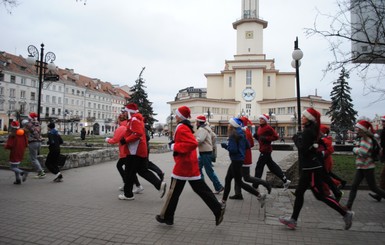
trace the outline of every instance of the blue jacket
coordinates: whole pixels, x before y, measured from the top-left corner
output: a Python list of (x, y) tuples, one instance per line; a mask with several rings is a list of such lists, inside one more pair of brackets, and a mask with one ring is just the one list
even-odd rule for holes
[(238, 136), (239, 134), (239, 138), (238, 143), (234, 137), (229, 137), (228, 142), (228, 143), (223, 145), (221, 146), (229, 151), (229, 153), (230, 159), (234, 161), (244, 161), (245, 157), (246, 149), (250, 147), (245, 135), (244, 131), (240, 127), (235, 129), (237, 134)]

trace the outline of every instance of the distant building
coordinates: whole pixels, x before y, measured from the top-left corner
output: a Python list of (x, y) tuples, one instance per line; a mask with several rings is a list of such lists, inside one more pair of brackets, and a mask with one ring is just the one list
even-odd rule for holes
[[(239, 116), (247, 116), (257, 126), (259, 122), (258, 118), (260, 114), (270, 114), (272, 125), (282, 137), (291, 137), (296, 131), (296, 121), (297, 103), (295, 77), (295, 72), (282, 72), (276, 68), (274, 59), (267, 59), (263, 51), (263, 31), (269, 23), (259, 18), (259, 0), (242, 0), (242, 14), (241, 19), (234, 22), (233, 27), (237, 32), (237, 52), (233, 60), (225, 60), (224, 69), (217, 73), (206, 73), (207, 83), (207, 89), (189, 87), (178, 92), (174, 101), (169, 102), (172, 111), (182, 105), (190, 106), (192, 113), (192, 122), (196, 116), (202, 114), (206, 115), (211, 125), (215, 125), (215, 131), (222, 136), (227, 135), (227, 125), (230, 117)], [(332, 103), (316, 95), (301, 97), (301, 112), (309, 107), (313, 107), (322, 113), (322, 122), (330, 125), (330, 118), (325, 115)]]

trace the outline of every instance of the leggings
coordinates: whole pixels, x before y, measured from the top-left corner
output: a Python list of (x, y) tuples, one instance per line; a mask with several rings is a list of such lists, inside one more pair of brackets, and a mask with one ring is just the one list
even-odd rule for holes
[(304, 201), (304, 195), (307, 189), (310, 188), (315, 198), (323, 202), (338, 212), (343, 216), (347, 213), (338, 202), (334, 198), (324, 195), (322, 187), (325, 176), (325, 171), (321, 168), (316, 169), (308, 170), (302, 170), (298, 185), (295, 193), (296, 199), (295, 197), (294, 208), (291, 218), (297, 220), (300, 212), (302, 208)]

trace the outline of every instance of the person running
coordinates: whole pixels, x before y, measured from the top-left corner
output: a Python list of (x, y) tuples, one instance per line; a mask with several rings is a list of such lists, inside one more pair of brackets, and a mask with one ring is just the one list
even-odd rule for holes
[[(106, 138), (105, 141), (109, 144), (119, 144), (119, 159), (116, 165), (116, 166), (121, 177), (123, 181), (123, 183), (125, 183), (125, 179), (124, 178), (125, 174), (123, 166), (125, 166), (128, 154), (129, 153), (127, 145), (124, 145), (120, 144), (120, 141), (124, 136), (126, 132), (127, 117), (127, 113), (121, 113), (118, 117), (118, 121), (119, 127), (116, 129), (112, 138)], [(136, 175), (134, 177), (134, 183), (137, 189), (133, 190), (133, 194), (138, 194), (142, 192), (144, 189), (141, 185)], [(122, 187), (118, 187), (120, 191), (124, 191), (124, 184)]]
[[(259, 122), (260, 126), (259, 126), (257, 131), (254, 135), (254, 138), (259, 142), (259, 147), (260, 155), (255, 168), (255, 177), (260, 178), (262, 177), (265, 165), (267, 165), (268, 169), (275, 175), (283, 181), (284, 190), (287, 190), (289, 187), (291, 182), (286, 176), (283, 172), (279, 165), (274, 162), (272, 158), (272, 148), (271, 143), (279, 139), (279, 137), (275, 130), (269, 125), (267, 123), (269, 120), (269, 115), (263, 114), (259, 116)], [(258, 184), (253, 184), (253, 188), (258, 188)]]
[(375, 168), (375, 163), (372, 157), (373, 144), (376, 139), (374, 139), (373, 131), (373, 127), (371, 123), (365, 120), (360, 120), (355, 126), (356, 132), (359, 138), (359, 140), (356, 145), (353, 149), (353, 154), (357, 156), (355, 161), (356, 167), (356, 173), (353, 182), (351, 186), (351, 190), (349, 194), (349, 198), (346, 205), (347, 209), (351, 210), (355, 199), (358, 188), (363, 179), (365, 179), (371, 191), (376, 192), (374, 193), (383, 198), (385, 198), (385, 191), (377, 187), (374, 174)]
[[(247, 148), (245, 154), (245, 159), (241, 170), (242, 176), (245, 182), (253, 183), (257, 184), (261, 184), (266, 187), (269, 195), (270, 193), (272, 188), (270, 184), (266, 181), (262, 180), (262, 179), (250, 176), (250, 168), (252, 164), (252, 153), (251, 148), (254, 147), (254, 140), (251, 132), (249, 128), (248, 129), (248, 125), (252, 125), (252, 122), (246, 117), (241, 117), (240, 120), (241, 120), (244, 127), (242, 128), (244, 131), (247, 139), (249, 143), (250, 147)], [(229, 199), (243, 200), (243, 196), (241, 191), (241, 187), (235, 183), (235, 188), (234, 186), (235, 194), (235, 195), (229, 197)]]
[(352, 225), (352, 221), (354, 213), (345, 209), (333, 198), (329, 196), (325, 196), (322, 189), (326, 173), (323, 168), (323, 164), (318, 155), (320, 153), (317, 151), (318, 145), (316, 144), (320, 138), (320, 118), (321, 116), (319, 112), (312, 108), (309, 108), (304, 111), (301, 120), (303, 127), (303, 132), (299, 135), (297, 134), (293, 136), (293, 140), (300, 154), (299, 159), (303, 160), (300, 164), (302, 165), (300, 176), (297, 188), (295, 192), (295, 198), (293, 210), (291, 217), (280, 217), (279, 221), (290, 229), (295, 229), (297, 225), (297, 220), (304, 202), (304, 195), (307, 189), (310, 188), (314, 196), (319, 200), (323, 202), (341, 214), (345, 223), (344, 229), (348, 230)]
[(150, 150), (150, 146), (149, 142), (151, 138), (150, 136), (151, 128), (149, 124), (147, 122), (146, 124), (146, 119), (144, 118), (145, 127), (146, 139), (147, 147), (148, 151), (148, 155), (147, 159), (148, 163), (148, 169), (152, 171), (157, 174), (157, 175), (162, 182), (163, 182), (165, 173), (154, 163), (150, 160), (149, 159)]
[(225, 188), (222, 199), (222, 203), (225, 205), (230, 192), (232, 179), (234, 179), (236, 185), (240, 186), (241, 188), (254, 195), (255, 195), (260, 202), (261, 208), (265, 205), (266, 194), (261, 194), (255, 189), (251, 186), (242, 181), (242, 166), (244, 163), (246, 151), (250, 146), (242, 129), (242, 121), (238, 118), (230, 118), (228, 128), (228, 139), (227, 143), (221, 143), (222, 148), (226, 149), (229, 153), (230, 158), (231, 162), (226, 174), (225, 181)]
[(28, 141), (28, 145), (30, 157), (31, 162), (38, 174), (33, 178), (41, 179), (45, 178), (46, 175), (37, 157), (40, 151), (42, 138), (41, 137), (41, 131), (40, 122), (36, 120), (38, 116), (35, 112), (31, 112), (28, 117), (29, 121), (25, 126), (25, 129), (27, 133)]
[(225, 211), (225, 207), (218, 201), (211, 189), (210, 189), (202, 178), (199, 168), (197, 152), (198, 143), (194, 136), (193, 127), (188, 119), (191, 118), (191, 110), (186, 106), (180, 106), (175, 112), (175, 116), (177, 124), (174, 134), (174, 140), (169, 143), (170, 147), (173, 152), (173, 156), (175, 163), (174, 167), (172, 171), (170, 188), (164, 205), (159, 215), (156, 215), (155, 219), (160, 223), (164, 223), (168, 225), (174, 225), (174, 219), (175, 211), (179, 201), (179, 198), (184, 188), (186, 181), (188, 181), (194, 192), (199, 195), (199, 196), (211, 210), (215, 217), (215, 224), (218, 225), (222, 222)]
[(148, 150), (147, 147), (145, 129), (143, 121), (143, 116), (139, 112), (138, 107), (135, 103), (131, 103), (126, 106), (127, 113), (129, 113), (129, 117), (127, 125), (127, 129), (125, 135), (119, 142), (123, 145), (127, 145), (129, 152), (126, 163), (125, 168), (125, 177), (124, 194), (119, 195), (118, 198), (121, 200), (134, 200), (133, 189), (134, 179), (136, 174), (138, 174), (145, 179), (151, 183), (159, 192), (162, 199), (166, 191), (166, 183), (157, 178), (154, 173), (148, 170), (147, 165)]
[(11, 130), (9, 134), (8, 138), (4, 146), (5, 149), (10, 150), (9, 161), (10, 165), (10, 169), (15, 173), (15, 180), (14, 184), (19, 185), (23, 182), (25, 182), (29, 172), (19, 169), (19, 166), (24, 157), (25, 151), (28, 145), (28, 141), (23, 129), (20, 129), (20, 125), (18, 121), (11, 121)]
[[(380, 148), (381, 146), (380, 161), (383, 163), (385, 163), (385, 155), (384, 151), (385, 147), (385, 116), (382, 116), (381, 119), (382, 125), (382, 129), (380, 135)], [(385, 190), (385, 165), (384, 165), (381, 171), (380, 176), (380, 180), (379, 187), (383, 190)], [(381, 196), (372, 193), (368, 193), (371, 197), (379, 202), (381, 201)]]
[(199, 166), (202, 178), (204, 179), (202, 168), (204, 168), (208, 177), (212, 182), (214, 186), (214, 194), (218, 194), (222, 192), (224, 188), (216, 174), (213, 168), (212, 162), (213, 140), (213, 132), (209, 126), (206, 122), (206, 118), (203, 114), (196, 117), (196, 124), (197, 130), (194, 135), (198, 142), (199, 156), (198, 161), (199, 159)]
[(58, 160), (60, 155), (60, 145), (63, 144), (63, 140), (59, 134), (59, 133), (55, 128), (55, 123), (51, 122), (47, 124), (48, 130), (48, 134), (47, 132), (48, 140), (47, 142), (49, 150), (46, 160), (45, 165), (51, 173), (53, 173), (55, 176), (54, 182), (62, 182), (63, 180), (63, 176), (60, 171), (58, 164)]

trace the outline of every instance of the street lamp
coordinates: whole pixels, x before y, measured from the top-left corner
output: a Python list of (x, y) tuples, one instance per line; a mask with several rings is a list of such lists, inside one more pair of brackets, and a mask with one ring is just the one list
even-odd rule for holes
[[(299, 71), (300, 61), (303, 57), (303, 52), (299, 49), (298, 44), (298, 38), (297, 36), (294, 42), (294, 50), (292, 54), (293, 61), (291, 62), (292, 67), (296, 69), (296, 78), (297, 98), (297, 123), (298, 128), (297, 135), (299, 136), (301, 133), (301, 111), (300, 92), (300, 88)], [(301, 173), (302, 167), (302, 158), (301, 153), (299, 148), (298, 150), (298, 169), (299, 173)]]
[(54, 71), (56, 68), (55, 64), (52, 62), (56, 60), (56, 55), (52, 52), (48, 52), (44, 55), (44, 44), (41, 44), (40, 55), (38, 50), (35, 46), (31, 45), (29, 45), (27, 50), (28, 50), (29, 55), (27, 59), (26, 60), (28, 64), (37, 66), (36, 67), (36, 72), (38, 75), (39, 80), (38, 93), (38, 109), (37, 111), (38, 121), (40, 121), (41, 105), (41, 98), (42, 86), (43, 80), (48, 81), (58, 81), (60, 76), (56, 75), (48, 74), (46, 73), (47, 69), (50, 71)]
[(172, 140), (173, 140), (173, 125), (172, 124), (174, 116), (172, 111), (171, 113), (170, 116), (170, 128), (169, 132), (170, 130), (169, 135), (170, 133), (169, 139)]
[(291, 62), (292, 67), (296, 69), (296, 79), (297, 99), (297, 118), (298, 122), (297, 123), (298, 128), (298, 132), (301, 132), (301, 110), (300, 91), (300, 86), (299, 71), (299, 67), (301, 64), (300, 60), (303, 58), (303, 53), (300, 48), (299, 50), (298, 43), (298, 37), (296, 37), (296, 39), (294, 42), (294, 50), (292, 54), (293, 61)]
[(209, 107), (206, 114), (205, 112), (205, 114), (207, 117), (207, 121), (209, 122), (210, 117), (214, 115), (210, 112)]

